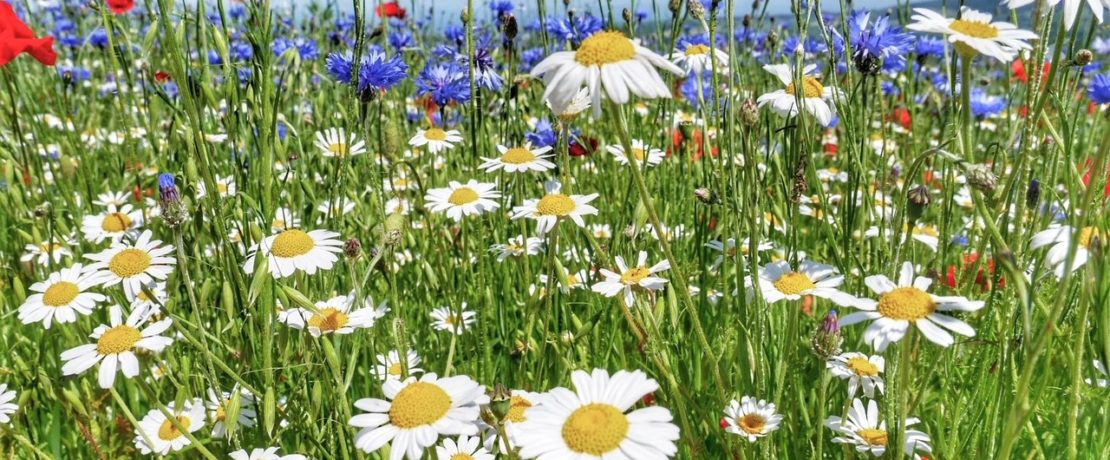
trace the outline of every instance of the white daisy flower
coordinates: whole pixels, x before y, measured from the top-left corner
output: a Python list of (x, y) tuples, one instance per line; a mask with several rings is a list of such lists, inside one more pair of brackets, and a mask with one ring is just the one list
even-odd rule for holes
[(551, 390), (534, 406), (524, 411), (525, 420), (519, 424), (516, 439), (522, 458), (598, 460), (603, 459), (622, 459), (653, 460), (673, 457), (677, 452), (675, 442), (679, 437), (679, 428), (672, 423), (672, 415), (668, 409), (658, 406), (651, 406), (629, 411), (644, 396), (658, 390), (658, 383), (641, 371), (619, 371), (611, 375), (603, 369), (595, 369), (592, 374), (579, 369), (570, 376), (576, 391), (561, 387)]
[[(843, 443), (853, 445), (858, 453), (870, 452), (874, 457), (880, 457), (887, 451), (890, 436), (885, 421), (881, 420), (878, 404), (873, 400), (869, 400), (866, 407), (860, 399), (854, 399), (852, 406), (848, 411), (848, 419), (844, 420), (837, 416), (830, 416), (825, 422), (825, 426), (841, 434), (832, 440), (835, 443)], [(904, 453), (912, 456), (918, 460), (922, 457), (916, 451), (927, 453), (932, 451), (929, 436), (920, 430), (907, 429)], [(909, 417), (906, 421), (907, 427), (917, 423), (918, 419)]]
[(120, 208), (129, 203), (131, 195), (127, 192), (116, 192), (109, 191), (98, 194), (97, 198), (93, 200), (93, 204), (110, 209), (113, 208)]
[(838, 305), (845, 306), (853, 305), (857, 299), (853, 296), (837, 289), (844, 281), (843, 275), (839, 274), (835, 267), (807, 260), (801, 261), (799, 269), (795, 271), (787, 261), (781, 260), (766, 265), (761, 268), (758, 277), (759, 287), (764, 298), (769, 305), (782, 300), (798, 300), (805, 296), (813, 296), (827, 299)]
[[(720, 253), (710, 267), (716, 269), (723, 263), (726, 258), (738, 262), (745, 262), (750, 252), (749, 245), (750, 240), (746, 239), (739, 242), (734, 238), (729, 238), (724, 241), (717, 240), (713, 240), (707, 243), (706, 246), (716, 252)], [(761, 242), (757, 244), (756, 251), (761, 252), (773, 249), (773, 245), (769, 242)]]
[(467, 216), (478, 215), (496, 210), (500, 207), (500, 203), (495, 200), (501, 197), (500, 191), (495, 190), (496, 184), (490, 183), (481, 183), (471, 178), (465, 185), (452, 180), (446, 188), (429, 189), (425, 197), (426, 207), (433, 212), (445, 212), (448, 217), (457, 222)]
[(283, 311), (280, 315), (280, 320), (290, 327), (300, 330), (307, 329), (312, 336), (319, 337), (323, 334), (351, 334), (357, 329), (363, 329), (373, 327), (377, 320), (383, 317), (388, 309), (383, 303), (381, 310), (372, 305), (351, 311), (355, 299), (353, 295), (345, 296), (334, 296), (326, 301), (315, 302), (315, 312), (304, 308), (299, 308)]
[[(213, 423), (212, 438), (225, 438), (227, 433), (227, 416), (233, 402), (234, 392), (221, 392), (217, 394), (215, 390), (209, 389), (207, 393), (207, 399), (205, 403), (208, 419)], [(239, 394), (238, 416), (235, 421), (237, 425), (243, 427), (250, 427), (254, 426), (257, 415), (255, 408), (255, 398), (250, 392), (244, 389), (233, 390)]]
[(232, 460), (307, 460), (308, 457), (298, 454), (278, 455), (279, 447), (270, 447), (266, 448), (255, 448), (248, 453), (244, 448), (237, 451), (228, 453)]
[(848, 381), (848, 393), (850, 398), (855, 396), (858, 390), (862, 386), (864, 395), (868, 398), (873, 398), (875, 388), (881, 393), (885, 392), (884, 381), (880, 375), (885, 369), (885, 361), (883, 357), (878, 355), (870, 356), (857, 352), (848, 352), (832, 357), (826, 362), (826, 366), (834, 376)]
[(271, 222), (271, 229), (276, 232), (283, 231), (289, 229), (299, 228), (301, 224), (300, 218), (294, 215), (292, 211), (287, 207), (280, 207), (275, 212), (275, 216)]
[(912, 325), (916, 326), (927, 339), (943, 347), (951, 346), (955, 340), (945, 329), (970, 337), (975, 336), (975, 330), (965, 322), (937, 311), (954, 311), (973, 312), (985, 307), (984, 301), (973, 301), (957, 296), (936, 296), (926, 292), (933, 282), (928, 277), (915, 277), (914, 265), (908, 261), (903, 264), (897, 284), (884, 275), (875, 275), (865, 278), (865, 284), (879, 297), (879, 301), (859, 298), (850, 306), (863, 310), (845, 316), (839, 321), (842, 327), (869, 320), (874, 320), (864, 333), (864, 340), (872, 345), (878, 352), (882, 352), (892, 343), (900, 341)]
[(1034, 40), (1039, 37), (1033, 32), (1017, 29), (1016, 25), (1006, 22), (992, 22), (993, 18), (991, 14), (978, 11), (964, 6), (958, 19), (947, 18), (939, 13), (923, 8), (915, 8), (912, 23), (908, 25), (907, 29), (920, 32), (947, 34), (949, 42), (953, 43), (957, 51), (962, 55), (970, 58), (980, 53), (1006, 63), (1013, 61), (1019, 51), (1033, 48), (1025, 40)]
[(491, 246), (490, 252), (498, 254), (498, 261), (501, 262), (511, 257), (519, 257), (527, 255), (534, 255), (538, 254), (543, 250), (544, 242), (543, 238), (533, 237), (525, 238), (525, 235), (519, 235), (509, 239), (507, 243), (501, 244), (495, 244)]
[[(576, 272), (566, 271), (566, 276), (558, 279), (558, 286), (561, 292), (568, 293), (575, 289), (584, 289), (589, 278), (589, 274), (587, 270), (583, 269)], [(539, 274), (538, 278), (540, 286), (547, 286), (549, 278), (547, 274)]]
[[(227, 176), (214, 178), (216, 188), (219, 197), (224, 198), (235, 196), (237, 192), (237, 188), (234, 176), (232, 174)], [(203, 181), (197, 183), (197, 198), (199, 199), (204, 198), (207, 194), (207, 190)]]
[(107, 300), (107, 296), (87, 290), (99, 284), (94, 274), (83, 272), (84, 266), (79, 263), (49, 275), (46, 280), (32, 284), (28, 289), (34, 293), (27, 297), (19, 309), (19, 319), (25, 324), (41, 322), (44, 328), (49, 329), (54, 322), (62, 324), (76, 322), (77, 313), (88, 316), (97, 304)]
[(1059, 225), (1050, 227), (1033, 235), (1030, 247), (1034, 249), (1051, 246), (1045, 257), (1045, 261), (1054, 268), (1057, 276), (1063, 278), (1067, 270), (1067, 259), (1074, 243), (1075, 247), (1075, 254), (1070, 268), (1073, 272), (1084, 266), (1090, 258), (1090, 250), (1093, 243), (1097, 241), (1102, 242), (1106, 240), (1106, 232), (1096, 227), (1090, 226), (1079, 229), (1066, 225)]
[(569, 195), (561, 193), (561, 184), (556, 181), (547, 181), (545, 185), (546, 195), (539, 199), (528, 199), (522, 205), (514, 207), (512, 219), (529, 218), (537, 220), (537, 231), (541, 237), (554, 228), (560, 220), (568, 218), (575, 222), (579, 227), (585, 227), (584, 215), (597, 215), (597, 209), (588, 204), (599, 196), (596, 192), (589, 195)]
[(81, 230), (86, 240), (92, 243), (99, 243), (108, 239), (114, 243), (125, 237), (133, 234), (142, 227), (144, 218), (141, 210), (134, 209), (129, 203), (118, 207), (109, 207), (107, 211), (101, 214), (85, 216), (82, 220)]
[(522, 146), (510, 148), (497, 144), (497, 149), (500, 154), (498, 158), (490, 158), (482, 157), (483, 163), (478, 166), (488, 174), (502, 169), (507, 173), (524, 173), (532, 171), (541, 172), (555, 168), (555, 164), (548, 159), (554, 156), (551, 146), (533, 148), (530, 143), (526, 143)]
[(412, 208), (410, 200), (404, 197), (393, 197), (386, 202), (385, 207), (385, 214), (395, 214), (408, 215)]
[[(179, 451), (190, 445), (191, 442), (180, 429), (176, 426), (158, 409), (152, 409), (138, 424), (134, 445), (144, 455), (156, 454), (163, 455)], [(171, 402), (168, 406), (169, 410), (176, 418), (179, 424), (189, 433), (194, 433), (203, 428), (206, 422), (204, 406), (200, 398), (185, 401), (184, 407), (179, 410), (174, 409), (175, 402)]]
[(621, 256), (616, 256), (615, 259), (619, 272), (611, 271), (603, 268), (598, 271), (605, 279), (592, 286), (591, 290), (607, 297), (614, 297), (623, 293), (622, 300), (626, 306), (630, 307), (634, 305), (634, 291), (646, 290), (651, 291), (659, 291), (667, 284), (668, 280), (654, 275), (667, 270), (671, 267), (669, 261), (665, 259), (651, 266), (647, 266), (647, 251), (639, 251), (636, 265), (629, 267)]
[(377, 357), (378, 364), (375, 365), (374, 370), (375, 374), (379, 380), (395, 379), (397, 380), (425, 372), (419, 366), (422, 361), (421, 357), (413, 350), (409, 349), (403, 362), (400, 355), (397, 350), (392, 350), (387, 354), (378, 354)]
[(172, 325), (172, 319), (168, 318), (142, 327), (149, 317), (143, 315), (141, 311), (132, 311), (124, 322), (122, 309), (118, 306), (112, 306), (109, 310), (110, 321), (108, 325), (103, 324), (97, 327), (90, 336), (96, 343), (83, 345), (67, 350), (60, 355), (64, 363), (61, 373), (65, 376), (80, 374), (99, 363), (98, 382), (101, 388), (111, 388), (115, 380), (117, 369), (121, 370), (126, 378), (132, 378), (138, 375), (140, 367), (134, 350), (141, 350), (158, 353), (173, 342), (174, 339), (160, 335)]
[(88, 272), (92, 272), (98, 283), (107, 288), (121, 283), (128, 298), (134, 298), (142, 290), (142, 286), (156, 281), (165, 280), (172, 271), (177, 260), (169, 255), (175, 250), (174, 245), (162, 245), (161, 240), (152, 240), (152, 232), (146, 229), (133, 244), (120, 242), (101, 252), (94, 254), (85, 254), (86, 258), (95, 262), (84, 268)]
[(479, 416), (479, 405), (488, 402), (483, 387), (465, 375), (440, 378), (433, 372), (419, 378), (411, 377), (403, 381), (390, 379), (383, 382), (383, 392), (386, 400), (370, 398), (359, 399), (354, 406), (366, 412), (352, 417), (348, 424), (361, 429), (355, 437), (355, 446), (367, 453), (376, 451), (386, 444), (390, 444), (390, 460), (401, 460), (404, 456), (411, 460), (421, 460), (425, 449), (434, 445), (440, 436), (475, 435), (478, 431), (476, 422)]
[[(1062, 0), (1064, 4), (1064, 23), (1067, 30), (1071, 30), (1077, 17), (1082, 3), (1086, 3), (1094, 15), (1096, 22), (1102, 23), (1103, 19), (1104, 0)], [(1036, 0), (1003, 0), (1002, 4), (1006, 4), (1011, 9), (1016, 9), (1033, 3)], [(1061, 0), (1046, 0), (1045, 5), (1049, 7), (1054, 7), (1059, 4)]]
[(729, 55), (722, 50), (703, 44), (690, 43), (680, 52), (671, 53), (671, 61), (677, 66), (685, 70), (687, 76), (699, 76), (707, 72), (712, 72), (713, 68), (712, 64), (714, 59), (716, 60), (717, 68), (718, 73), (727, 72), (729, 64)]
[[(636, 159), (639, 166), (646, 162), (650, 166), (654, 166), (660, 164), (664, 158), (664, 152), (657, 148), (650, 148), (641, 140), (635, 138), (632, 142), (632, 152)], [(620, 165), (628, 165), (630, 162), (622, 145), (611, 144), (606, 147), (607, 151), (612, 154)]]
[[(923, 244), (934, 252), (937, 252), (940, 243), (939, 236), (940, 233), (936, 226), (923, 223), (919, 223), (912, 227), (906, 227), (903, 236), (903, 243), (906, 236), (917, 242)], [(878, 237), (881, 235), (879, 226), (872, 226), (865, 231), (864, 236), (870, 238)], [(887, 234), (891, 233), (888, 229)]]
[(429, 153), (435, 154), (441, 151), (452, 149), (456, 143), (463, 141), (463, 138), (458, 130), (444, 130), (440, 128), (433, 127), (426, 130), (422, 129), (418, 129), (417, 133), (409, 140), (409, 145), (415, 147), (426, 147)]
[(325, 130), (316, 132), (315, 141), (316, 146), (324, 157), (345, 157), (358, 155), (366, 153), (365, 142), (358, 139), (355, 133), (348, 133), (342, 128), (330, 128)]
[(520, 432), (520, 424), (528, 420), (527, 411), (538, 404), (544, 396), (538, 393), (515, 389), (510, 392), (509, 406), (503, 421), (509, 443), (504, 438), (500, 438), (495, 428), (480, 420), (484, 448), (491, 452), (497, 450), (503, 455), (507, 455), (510, 449), (514, 449), (518, 446), (517, 437)]
[(613, 235), (611, 226), (608, 224), (591, 224), (589, 227), (590, 232), (595, 239), (604, 240), (610, 239)]
[(726, 416), (723, 420), (725, 431), (745, 438), (752, 443), (778, 429), (784, 416), (777, 414), (775, 404), (762, 400), (757, 400), (750, 396), (743, 396), (740, 402), (732, 400), (724, 411)]
[(16, 401), (17, 392), (13, 390), (9, 390), (6, 384), (0, 384), (0, 425), (4, 425), (10, 423), (11, 415), (17, 411), (19, 407)]
[(628, 103), (632, 94), (645, 99), (672, 97), (670, 87), (662, 80), (655, 68), (660, 68), (679, 76), (684, 73), (680, 68), (617, 31), (600, 31), (583, 40), (577, 50), (556, 52), (536, 65), (531, 72), (532, 77), (543, 77), (546, 88), (543, 97), (554, 107), (566, 107), (585, 85), (589, 90), (595, 118), (600, 117), (602, 106), (602, 96), (618, 104)]
[(64, 258), (71, 257), (74, 253), (67, 247), (75, 243), (71, 238), (65, 238), (60, 241), (56, 239), (52, 238), (39, 244), (26, 244), (24, 253), (20, 258), (20, 262), (32, 262), (38, 265), (46, 267), (52, 263), (57, 264), (61, 262)]
[(794, 68), (788, 64), (770, 64), (762, 67), (767, 71), (776, 76), (785, 87), (763, 95), (756, 100), (760, 108), (769, 104), (773, 111), (784, 117), (790, 118), (797, 115), (799, 100), (804, 110), (814, 116), (821, 126), (829, 126), (836, 113), (835, 105), (829, 103), (834, 99), (840, 97), (839, 89), (824, 86), (817, 77), (811, 75), (816, 69), (816, 65), (811, 64), (804, 67), (802, 73), (802, 88), (800, 97), (794, 81)]
[(462, 335), (475, 321), (476, 312), (467, 310), (466, 311), (467, 303), (464, 302), (458, 310), (445, 306), (434, 309), (431, 314), (434, 320), (433, 325), (434, 329), (453, 333), (457, 335)]
[(314, 274), (319, 270), (330, 270), (338, 259), (337, 253), (341, 252), (344, 243), (336, 238), (340, 234), (325, 230), (315, 230), (307, 232), (297, 229), (290, 229), (268, 237), (252, 247), (243, 268), (248, 274), (253, 274), (256, 258), (261, 255), (267, 258), (269, 272), (277, 279), (292, 276), (298, 269), (310, 275)]
[(320, 214), (316, 223), (323, 223), (329, 219), (344, 215), (350, 214), (356, 208), (356, 202), (345, 196), (341, 196), (337, 198), (327, 200), (318, 205), (316, 209)]
[(572, 98), (567, 101), (558, 101), (546, 100), (548, 106), (552, 111), (556, 117), (565, 122), (573, 121), (581, 113), (590, 108), (591, 104), (590, 89), (584, 87), (579, 89), (577, 93)]
[(462, 435), (457, 440), (449, 438), (444, 439), (441, 445), (435, 448), (438, 460), (495, 460), (494, 455), (488, 452), (485, 448), (480, 445), (481, 438)]

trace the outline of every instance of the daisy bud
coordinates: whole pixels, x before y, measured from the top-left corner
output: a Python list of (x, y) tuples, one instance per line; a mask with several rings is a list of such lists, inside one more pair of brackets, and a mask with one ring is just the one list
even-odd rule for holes
[(510, 390), (504, 384), (499, 383), (494, 386), (492, 391), (489, 395), (490, 401), (489, 408), (498, 422), (505, 420), (511, 408), (512, 396)]
[(997, 185), (997, 178), (988, 166), (980, 164), (967, 164), (966, 169), (967, 179), (969, 184), (982, 192), (986, 193), (993, 192)]
[(698, 20), (703, 20), (705, 15), (704, 5), (701, 2), (701, 0), (687, 0), (687, 9), (690, 15), (694, 18)]
[(913, 222), (920, 218), (926, 208), (931, 201), (930, 191), (924, 186), (919, 185), (910, 189), (907, 194), (908, 202), (908, 219)]
[(695, 189), (695, 195), (699, 201), (705, 204), (711, 205), (716, 204), (719, 202), (717, 195), (711, 190), (705, 187)]
[(1027, 189), (1026, 196), (1026, 205), (1030, 208), (1034, 208), (1038, 205), (1041, 195), (1041, 191), (1040, 182), (1036, 179), (1032, 179)]
[(353, 260), (358, 258), (361, 254), (362, 250), (362, 246), (360, 242), (357, 238), (351, 238), (346, 241), (344, 248), (344, 253), (349, 259)]
[(740, 109), (740, 118), (743, 124), (750, 127), (754, 127), (759, 121), (759, 109), (757, 103), (753, 100), (749, 98), (742, 103)]
[(1093, 59), (1093, 54), (1090, 50), (1086, 49), (1080, 49), (1076, 54), (1074, 58), (1075, 64), (1079, 66), (1085, 66), (1091, 63)]
[(812, 349), (817, 356), (823, 361), (827, 360), (833, 356), (840, 353), (840, 346), (842, 341), (837, 314), (836, 310), (831, 310), (815, 333), (812, 339), (811, 344)]

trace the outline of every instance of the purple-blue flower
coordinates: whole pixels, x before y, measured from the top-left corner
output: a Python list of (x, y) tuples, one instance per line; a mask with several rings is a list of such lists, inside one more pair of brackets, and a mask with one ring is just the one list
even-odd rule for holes
[(1099, 74), (1094, 76), (1088, 90), (1088, 95), (1092, 101), (1098, 104), (1103, 104), (1110, 103), (1110, 75), (1104, 74)]
[(442, 63), (434, 65), (427, 65), (421, 73), (416, 82), (418, 89), (418, 94), (431, 97), (434, 102), (441, 107), (453, 102), (464, 103), (471, 99), (467, 70), (453, 63)]

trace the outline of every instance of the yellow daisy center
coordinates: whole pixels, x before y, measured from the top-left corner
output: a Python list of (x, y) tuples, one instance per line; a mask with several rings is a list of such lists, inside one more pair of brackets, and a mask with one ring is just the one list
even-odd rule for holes
[(519, 396), (511, 396), (510, 408), (506, 416), (507, 420), (516, 423), (520, 423), (526, 421), (525, 412), (528, 408), (532, 407), (533, 403)]
[[(168, 419), (163, 422), (159, 429), (158, 434), (159, 438), (165, 441), (171, 441), (180, 437), (184, 434)], [(188, 429), (192, 421), (187, 417), (183, 415), (178, 415), (177, 420), (181, 426)]]
[(478, 193), (469, 187), (459, 187), (452, 192), (448, 199), (448, 202), (454, 205), (459, 206), (471, 203), (477, 201), (479, 197)]
[(686, 56), (704, 55), (708, 53), (710, 49), (707, 45), (697, 44), (695, 45), (691, 45), (686, 48), (685, 53)]
[(529, 163), (533, 161), (537, 158), (529, 149), (518, 147), (507, 150), (501, 157), (500, 162), (505, 163), (517, 165)]
[(920, 227), (914, 227), (912, 230), (912, 234), (917, 235), (935, 236), (933, 237), (940, 235), (936, 227), (930, 226), (924, 226)]
[(612, 405), (601, 403), (592, 403), (576, 409), (568, 418), (562, 428), (562, 437), (570, 450), (577, 453), (598, 456), (615, 450), (625, 440), (629, 430), (630, 424), (625, 414)]
[(402, 367), (400, 363), (392, 363), (388, 368), (387, 372), (389, 375), (400, 376), (402, 375)]
[(218, 422), (222, 422), (226, 420), (227, 414), (225, 408), (222, 404), (217, 407), (216, 411), (216, 418)]
[(329, 145), (327, 151), (335, 155), (342, 156), (348, 154), (348, 147), (346, 143), (341, 142), (337, 142)]
[(879, 375), (879, 370), (877, 366), (869, 361), (867, 358), (861, 357), (852, 357), (847, 362), (847, 367), (853, 371), (856, 375), (869, 377), (873, 377)]
[(52, 307), (59, 307), (67, 305), (75, 299), (81, 293), (77, 284), (65, 281), (60, 281), (50, 286), (44, 293), (42, 300), (45, 305)]
[(650, 270), (646, 267), (634, 267), (622, 273), (620, 280), (622, 284), (629, 285), (636, 285), (645, 278), (650, 275)]
[(738, 425), (741, 430), (749, 434), (758, 435), (764, 432), (766, 424), (766, 420), (761, 416), (757, 414), (747, 414), (738, 421)]
[(424, 132), (424, 137), (431, 141), (445, 141), (447, 138), (447, 133), (443, 129), (437, 128), (430, 128)]
[[(802, 77), (803, 89), (803, 97), (808, 98), (819, 98), (823, 96), (824, 88), (822, 84), (815, 77), (809, 76)], [(797, 90), (794, 83), (792, 82), (785, 88), (785, 92), (790, 95), (795, 95)]]
[(958, 33), (974, 38), (989, 39), (999, 37), (999, 29), (988, 23), (976, 21), (971, 21), (960, 19), (956, 19), (949, 26), (950, 29)]
[(536, 205), (537, 214), (543, 216), (551, 215), (560, 217), (567, 216), (576, 209), (577, 205), (575, 201), (570, 197), (564, 194), (556, 193), (545, 195)]
[(866, 428), (858, 431), (856, 434), (871, 446), (888, 446), (888, 435), (886, 431), (875, 428)]
[(1084, 227), (1079, 231), (1078, 238), (1078, 245), (1088, 250), (1093, 241), (1098, 240), (1102, 240), (1102, 231), (1095, 227)]
[(309, 326), (316, 328), (323, 332), (333, 332), (343, 327), (349, 322), (349, 318), (347, 314), (332, 307), (328, 307), (321, 310), (313, 315), (308, 322)]
[(915, 321), (926, 317), (936, 311), (936, 304), (929, 294), (915, 287), (899, 287), (881, 296), (878, 303), (878, 311), (885, 317), (900, 320)]
[(642, 161), (644, 160), (646, 155), (645, 150), (646, 149), (638, 147), (634, 147), (631, 149), (633, 154), (637, 160)]
[(275, 238), (271, 247), (271, 252), (276, 256), (284, 258), (290, 258), (303, 255), (309, 253), (316, 245), (315, 240), (309, 235), (301, 230), (291, 229), (281, 233)]
[(474, 457), (472, 455), (464, 453), (457, 453), (452, 456), (449, 460), (474, 460)]
[(777, 280), (773, 284), (775, 288), (784, 294), (791, 295), (799, 295), (805, 292), (816, 288), (815, 284), (806, 274), (797, 272), (790, 272), (783, 275)]
[(633, 59), (636, 54), (635, 47), (632, 41), (619, 32), (614, 31), (598, 32), (587, 38), (582, 42), (575, 55), (575, 60), (584, 66), (603, 65)]
[(109, 263), (109, 270), (121, 278), (128, 278), (143, 273), (151, 264), (152, 258), (146, 251), (134, 248), (129, 248), (121, 251), (112, 257)]
[(218, 193), (222, 194), (226, 194), (228, 192), (229, 188), (228, 184), (224, 183), (217, 183), (216, 186)]
[(126, 214), (118, 212), (113, 212), (105, 215), (102, 221), (101, 226), (102, 230), (109, 232), (116, 233), (125, 231), (131, 227), (133, 223), (132, 219)]
[(449, 395), (437, 385), (426, 382), (415, 382), (402, 389), (393, 400), (389, 413), (390, 424), (402, 429), (409, 429), (432, 424), (444, 417), (452, 407), (452, 401)]
[(49, 254), (53, 254), (54, 252), (64, 248), (64, 246), (60, 244), (54, 243), (44, 243), (39, 246), (40, 251)]
[(97, 352), (101, 355), (110, 355), (130, 351), (142, 337), (140, 331), (132, 326), (125, 325), (121, 325), (112, 328), (104, 332), (98, 340), (97, 345)]

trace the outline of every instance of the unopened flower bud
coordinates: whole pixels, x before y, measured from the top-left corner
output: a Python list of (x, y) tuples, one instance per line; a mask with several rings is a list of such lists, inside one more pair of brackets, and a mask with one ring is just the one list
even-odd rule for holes
[(403, 149), (403, 140), (402, 136), (396, 124), (393, 120), (390, 119), (385, 121), (384, 126), (382, 153), (388, 158), (392, 160), (398, 159)]
[(677, 14), (681, 6), (681, 0), (670, 0), (668, 4), (668, 10), (673, 14)]
[(507, 14), (502, 17), (502, 30), (506, 39), (510, 41), (515, 39), (518, 34), (519, 30), (517, 19), (512, 14)]
[(1091, 63), (1093, 59), (1093, 54), (1090, 50), (1086, 49), (1080, 49), (1076, 54), (1074, 58), (1075, 64), (1079, 66), (1085, 66)]
[(362, 246), (360, 241), (356, 238), (351, 238), (346, 241), (344, 248), (344, 253), (349, 259), (353, 260), (358, 258), (361, 254), (362, 250)]
[(704, 187), (702, 187), (695, 190), (695, 195), (698, 200), (705, 204), (711, 205), (716, 204), (719, 202), (718, 196), (711, 189)]
[(704, 19), (705, 13), (704, 6), (700, 0), (687, 0), (687, 9), (690, 15), (694, 18), (698, 20)]
[(460, 13), (460, 20), (464, 25), (468, 25), (470, 21), (470, 14), (468, 10), (467, 9), (463, 9)]
[(499, 383), (494, 386), (492, 391), (489, 395), (490, 401), (489, 408), (498, 421), (504, 421), (511, 408), (512, 396), (510, 390), (504, 385)]
[(626, 8), (625, 7), (622, 11), (622, 17), (626, 23), (632, 23), (633, 17), (633, 15), (630, 9)]
[(968, 183), (973, 187), (985, 193), (993, 192), (997, 186), (997, 178), (988, 166), (980, 164), (970, 164), (966, 166), (966, 171)]
[(831, 310), (823, 321), (821, 325), (814, 334), (811, 343), (812, 351), (822, 360), (826, 360), (840, 353), (840, 346), (842, 342), (842, 338), (840, 332), (839, 322), (836, 310)]
[(172, 227), (177, 227), (186, 221), (188, 217), (188, 212), (181, 201), (179, 189), (176, 185), (174, 175), (167, 173), (159, 174), (158, 182), (161, 211), (161, 216), (166, 223)]
[(1026, 191), (1026, 206), (1029, 208), (1034, 208), (1038, 205), (1041, 195), (1041, 189), (1040, 182), (1036, 179), (1032, 179)]
[(925, 208), (930, 204), (931, 200), (930, 192), (927, 187), (920, 185), (910, 189), (907, 194), (908, 210), (907, 208), (908, 217), (911, 222), (919, 219), (924, 212)]
[(759, 121), (759, 108), (756, 102), (751, 99), (747, 99), (740, 105), (740, 116), (742, 123), (750, 127), (755, 126)]

